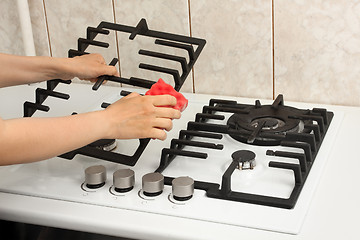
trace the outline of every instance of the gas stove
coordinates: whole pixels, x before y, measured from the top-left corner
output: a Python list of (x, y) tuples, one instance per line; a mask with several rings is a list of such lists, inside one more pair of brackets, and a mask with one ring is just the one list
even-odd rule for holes
[[(321, 175), (330, 153), (343, 117), (340, 111), (304, 103), (288, 103), (285, 96), (280, 95), (274, 100), (241, 98), (237, 97), (194, 94), (185, 94), (190, 103), (179, 120), (174, 120), (174, 126), (165, 141), (145, 139), (125, 140), (103, 140), (51, 159), (34, 163), (0, 167), (0, 192), (87, 206), (94, 208), (119, 209), (142, 214), (152, 214), (213, 223), (292, 234), (298, 234), (300, 230)], [(13, 88), (13, 95), (18, 94), (18, 99), (11, 104), (4, 104), (0, 110), (2, 118), (25, 117), (55, 117), (102, 109), (131, 92), (143, 93), (155, 82), (134, 77), (128, 79), (104, 76), (94, 86), (73, 83), (69, 81), (53, 80), (34, 86), (21, 86)], [(106, 48), (106, 44), (94, 40), (97, 34), (108, 34), (106, 28), (129, 32), (132, 39), (139, 35), (160, 37), (167, 40), (157, 39), (155, 43), (186, 50), (189, 61), (183, 58), (141, 50), (139, 54), (178, 61), (182, 64), (182, 75), (171, 69), (140, 63), (139, 68), (167, 73), (173, 76), (175, 90), (180, 89), (205, 44), (203, 40), (177, 36), (149, 30), (143, 19), (136, 27), (119, 26), (102, 22), (98, 28), (89, 28), (87, 39), (80, 39), (78, 50), (69, 50), (69, 57), (85, 54), (88, 44)], [(111, 87), (100, 85), (105, 79), (138, 87)], [(189, 44), (199, 44), (194, 52)], [(24, 108), (17, 108), (21, 99)], [(175, 39), (186, 43), (174, 43)], [(116, 59), (109, 64), (116, 65)], [(28, 101), (35, 98), (35, 102)]]
[[(220, 97), (195, 94), (184, 94), (189, 100), (188, 108), (184, 111), (180, 120), (174, 120), (174, 126), (165, 141), (151, 140), (134, 166), (130, 166), (79, 154), (70, 160), (59, 157), (36, 163), (0, 167), (0, 191), (15, 194), (99, 206), (199, 220), (294, 234), (298, 234), (330, 151), (342, 117), (342, 112), (334, 112), (332, 119), (328, 118), (328, 128), (316, 155), (311, 162), (307, 160), (305, 172), (302, 160), (292, 157), (306, 154), (303, 148), (284, 143), (274, 147), (274, 142), (265, 146), (255, 144), (258, 139), (264, 139), (260, 132), (251, 143), (239, 141), (222, 130), (233, 114), (224, 110), (226, 104), (238, 106), (244, 113), (249, 106), (256, 106), (254, 99), (249, 99), (230, 97), (221, 97), (221, 101), (211, 99)], [(53, 111), (45, 112), (37, 111), (34, 116), (39, 117), (69, 114), (75, 110), (80, 113), (92, 110), (100, 110), (102, 102), (112, 103), (121, 97), (120, 92), (124, 90), (141, 92), (145, 90), (137, 89), (108, 87), (104, 86), (93, 94), (92, 102), (86, 108), (83, 104), (87, 100), (80, 97), (92, 93), (90, 85), (72, 84), (59, 87), (61, 91), (82, 95), (63, 102), (59, 108), (54, 108), (60, 102), (50, 98), (46, 100), (46, 105), (53, 106)], [(116, 147), (113, 151), (127, 155), (136, 150), (139, 144), (139, 140), (116, 140)], [(254, 160), (256, 164), (246, 163), (240, 166), (238, 161), (234, 161), (234, 153), (240, 150), (253, 153), (249, 160)], [(222, 117), (203, 116), (203, 109), (209, 108), (209, 102), (221, 102), (221, 110), (211, 108), (212, 113)], [(267, 204), (269, 199), (277, 199), (281, 202), (289, 201), (295, 204)], [(183, 180), (175, 191), (173, 180), (179, 177)], [(292, 201), (292, 196), (297, 188), (301, 189), (296, 202)], [(273, 106), (272, 100), (262, 100), (262, 106)], [(290, 104), (295, 108), (303, 109), (308, 104)], [(162, 173), (164, 183), (161, 189), (161, 179), (153, 173)], [(219, 130), (214, 131), (208, 128), (213, 123)], [(303, 114), (310, 113), (315, 110), (298, 110)], [(299, 183), (296, 174), (300, 174), (302, 184), (300, 188)], [(280, 164), (280, 168), (271, 167), (273, 163)], [(303, 145), (302, 141), (296, 139), (295, 144)], [(281, 152), (293, 152), (288, 157)], [(256, 126), (247, 136), (252, 137)], [(231, 175), (230, 180), (224, 180), (227, 174)], [(208, 118), (206, 124), (199, 118)], [(292, 169), (283, 165), (297, 166)], [(174, 192), (180, 191), (178, 199)], [(298, 133), (288, 132), (292, 136)], [(144, 182), (146, 176), (151, 179)], [(285, 137), (279, 134), (280, 139)], [(149, 190), (144, 192), (144, 187)]]

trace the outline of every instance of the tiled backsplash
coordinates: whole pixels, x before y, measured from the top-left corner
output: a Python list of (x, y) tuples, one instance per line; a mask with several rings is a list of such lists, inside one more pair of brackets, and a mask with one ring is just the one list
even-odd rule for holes
[[(142, 18), (146, 19), (150, 29), (197, 37), (206, 39), (207, 43), (194, 68), (184, 85), (181, 91), (270, 99), (281, 93), (285, 95), (285, 100), (360, 106), (360, 1), (341, 0), (337, 1), (316, 0), (230, 0), (226, 1), (218, 0), (95, 0), (88, 1), (75, 0), (28, 0), (30, 8), (36, 51), (37, 55), (47, 55), (57, 57), (66, 57), (68, 49), (77, 47), (77, 38), (85, 36), (87, 26), (96, 26), (103, 20), (133, 26)], [(24, 54), (16, 3), (14, 0), (0, 0), (0, 53)], [(119, 57), (120, 61), (118, 67), (124, 77), (130, 77), (129, 74), (154, 80), (160, 76), (137, 68), (138, 56), (133, 54), (132, 46), (128, 46), (125, 35), (112, 33), (106, 38), (111, 47), (97, 51), (103, 55), (108, 63), (114, 57)]]
[(205, 93), (251, 97), (262, 98), (273, 98), (272, 61), (272, 3), (268, 0), (255, 1), (251, 0), (234, 0), (230, 1), (214, 0), (209, 1), (205, 0), (192, 0), (190, 5), (192, 34), (195, 36), (201, 36), (207, 40), (207, 44), (194, 69), (195, 75), (195, 92)]
[(290, 1), (286, 0), (275, 0), (275, 6), (274, 10), (275, 16), (274, 26), (275, 60), (275, 92), (284, 94), (294, 100), (317, 102), (335, 104), (360, 106), (360, 1), (341, 0), (333, 1), (319, 0), (315, 1), (305, 0)]

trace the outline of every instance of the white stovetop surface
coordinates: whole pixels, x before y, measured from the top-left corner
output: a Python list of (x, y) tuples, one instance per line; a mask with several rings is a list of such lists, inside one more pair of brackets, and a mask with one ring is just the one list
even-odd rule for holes
[[(0, 218), (9, 220), (25, 222), (79, 230), (142, 239), (237, 239), (243, 237), (247, 239), (309, 239), (318, 238), (337, 239), (345, 234), (349, 238), (355, 238), (357, 234), (357, 221), (356, 216), (360, 211), (357, 205), (360, 195), (356, 184), (360, 179), (357, 174), (357, 170), (360, 164), (357, 159), (357, 143), (356, 138), (360, 133), (360, 126), (351, 127), (351, 123), (357, 123), (360, 118), (360, 108), (333, 106), (324, 106), (330, 110), (344, 113), (343, 119), (332, 150), (328, 156), (327, 162), (299, 235), (293, 235), (215, 223), (142, 212), (92, 205), (5, 193), (0, 192)], [(0, 89), (0, 108), (3, 118), (7, 118), (14, 114), (21, 116), (22, 112), (22, 104), (25, 99), (32, 101), (36, 86), (24, 86)], [(97, 97), (104, 96), (115, 89), (110, 87), (100, 87), (101, 91), (96, 92)], [(83, 86), (72, 84), (71, 90), (82, 92)], [(80, 94), (70, 94), (75, 106), (78, 101), (75, 96), (84, 97)], [(206, 99), (210, 96), (196, 95), (195, 99)], [(303, 108), (315, 107), (315, 104), (305, 104)], [(53, 102), (50, 107), (62, 100), (58, 100)], [(12, 112), (9, 116), (2, 114)], [(79, 112), (83, 107), (78, 105)]]

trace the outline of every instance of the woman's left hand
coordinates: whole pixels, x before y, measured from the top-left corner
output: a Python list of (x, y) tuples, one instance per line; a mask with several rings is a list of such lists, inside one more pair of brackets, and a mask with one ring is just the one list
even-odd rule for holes
[(116, 67), (107, 65), (103, 57), (99, 54), (88, 54), (86, 55), (79, 56), (72, 58), (64, 59), (65, 61), (64, 70), (62, 76), (59, 78), (66, 80), (71, 79), (77, 77), (83, 80), (88, 80), (92, 82), (96, 82), (99, 76), (104, 75), (119, 76), (119, 73)]

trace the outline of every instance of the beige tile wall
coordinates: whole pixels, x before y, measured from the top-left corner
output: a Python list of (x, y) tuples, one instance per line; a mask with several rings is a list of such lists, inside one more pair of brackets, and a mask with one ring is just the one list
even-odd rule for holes
[(192, 34), (207, 39), (207, 44), (205, 47), (204, 52), (195, 68), (195, 92), (249, 97), (266, 98), (272, 98), (273, 93), (272, 86), (272, 54), (271, 31), (272, 27), (271, 20), (271, 1), (267, 0), (234, 0), (230, 1), (214, 0), (210, 1), (202, 0), (192, 0), (190, 7), (191, 12)]
[(2, 53), (15, 54), (24, 54), (23, 43), (21, 37), (21, 33), (20, 24), (10, 24), (13, 23), (17, 23), (18, 18), (19, 18), (17, 10), (16, 5), (14, 5), (12, 0), (4, 0), (0, 2), (0, 49)]
[[(86, 30), (88, 26), (95, 27), (102, 21), (114, 22), (114, 18), (112, 1), (94, 0), (84, 2), (83, 0), (66, 0), (62, 1), (50, 0), (44, 0), (47, 16), (48, 25), (52, 55), (55, 57), (68, 57), (68, 49), (77, 49), (77, 41), (79, 37), (86, 38)], [(105, 48), (89, 46), (87, 49), (88, 52), (96, 52), (102, 54), (106, 62), (110, 63), (113, 58), (117, 56), (115, 32), (111, 31), (109, 35), (98, 35), (97, 40), (109, 43), (109, 47)]]
[[(0, 52), (4, 53), (20, 55), (24, 55), (25, 51), (23, 47), (23, 42), (22, 38), (16, 1), (12, 0), (0, 0)], [(37, 55), (42, 56), (50, 56), (49, 46), (46, 27), (44, 9), (42, 0), (32, 0), (28, 2), (31, 14), (32, 27), (36, 52)]]
[(283, 93), (289, 100), (360, 106), (360, 1), (341, 0), (333, 1), (319, 0), (315, 1), (309, 0), (294, 1), (282, 0), (275, 0), (275, 93)]
[[(208, 41), (204, 50), (181, 91), (190, 92), (262, 98), (272, 98), (281, 92), (287, 100), (360, 106), (360, 1), (340, 0), (336, 1), (314, 0), (231, 0), (227, 1), (215, 0), (96, 0), (89, 1), (73, 0), (28, 0), (30, 8), (37, 55), (51, 55), (57, 57), (66, 57), (68, 49), (77, 47), (77, 38), (86, 36), (86, 26), (97, 26), (102, 20), (135, 26), (141, 18), (146, 18), (150, 29), (204, 38)], [(176, 64), (153, 59), (135, 54), (141, 45), (150, 50), (160, 47), (153, 44), (153, 40), (138, 37), (133, 41), (128, 41), (128, 35), (111, 33), (107, 36), (98, 39), (110, 43), (110, 47), (106, 49), (93, 48), (89, 50), (100, 52), (108, 62), (114, 57), (120, 57), (119, 69), (124, 77), (136, 76), (154, 80), (160, 77), (171, 83), (169, 76), (138, 69), (139, 62), (151, 63), (178, 68)], [(0, 0), (0, 52), (16, 54), (24, 54), (15, 0)], [(161, 49), (174, 54), (184, 54), (170, 49)]]

